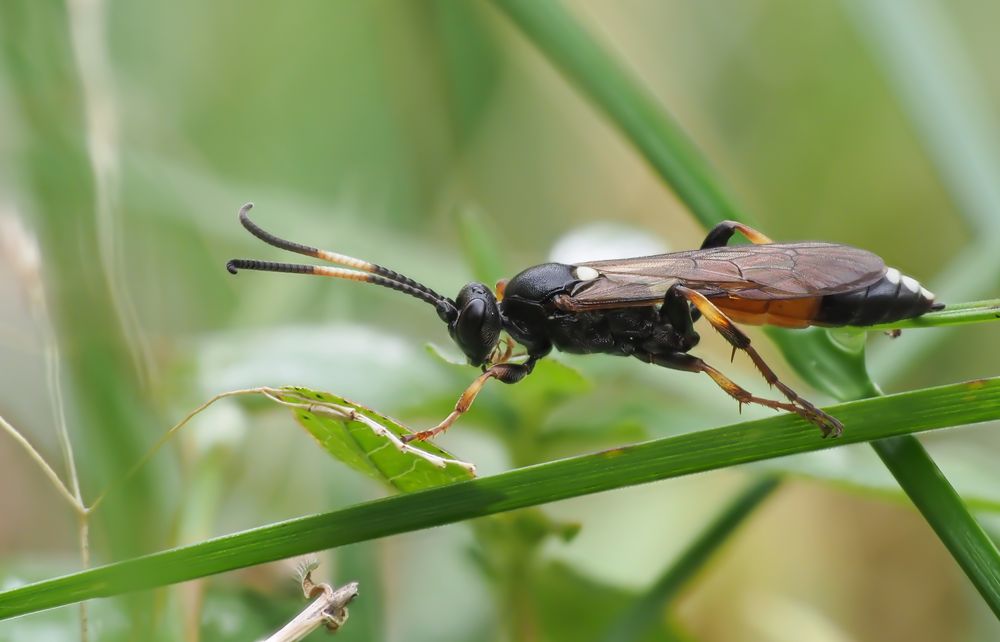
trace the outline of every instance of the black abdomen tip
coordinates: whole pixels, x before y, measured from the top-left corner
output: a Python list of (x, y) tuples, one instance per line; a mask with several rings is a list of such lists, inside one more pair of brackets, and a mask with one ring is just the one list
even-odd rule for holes
[(859, 326), (866, 326), (892, 322), (916, 317), (932, 310), (939, 309), (944, 306), (935, 302), (934, 294), (925, 288), (913, 278), (902, 274), (897, 269), (889, 267), (880, 280), (863, 289), (831, 295), (823, 297), (820, 310), (816, 320), (822, 324), (832, 326), (854, 325)]

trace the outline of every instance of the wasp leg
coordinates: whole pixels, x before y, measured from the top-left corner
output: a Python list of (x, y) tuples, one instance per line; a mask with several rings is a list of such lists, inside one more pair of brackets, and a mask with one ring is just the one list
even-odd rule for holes
[(751, 393), (734, 382), (721, 372), (697, 357), (683, 352), (672, 352), (668, 353), (637, 353), (635, 357), (653, 364), (677, 370), (697, 373), (702, 372), (708, 374), (719, 387), (741, 404), (757, 404), (777, 410), (784, 410), (798, 414), (807, 420), (814, 422), (814, 417), (804, 409), (790, 402), (783, 402), (755, 396)]
[[(716, 225), (709, 232), (703, 242), (700, 249), (708, 249), (726, 246), (733, 235), (737, 231), (754, 244), (770, 244), (774, 241), (762, 233), (742, 223), (727, 220)], [(702, 314), (691, 304), (691, 315), (694, 320), (698, 320)]]
[(800, 396), (796, 392), (779, 380), (774, 372), (751, 345), (749, 337), (738, 328), (728, 317), (703, 295), (687, 287), (676, 285), (670, 287), (694, 305), (711, 324), (733, 347), (734, 355), (737, 348), (746, 352), (769, 385), (778, 389), (786, 398), (804, 411), (798, 413), (820, 427), (824, 437), (829, 436), (837, 437), (842, 433), (843, 427), (839, 421)]
[(452, 412), (441, 422), (436, 426), (430, 429), (401, 436), (403, 443), (426, 440), (445, 431), (463, 414), (467, 412), (487, 381), (492, 378), (508, 384), (517, 383), (531, 372), (537, 359), (531, 357), (523, 364), (502, 363), (493, 366), (484, 371), (461, 395)]
[(725, 246), (736, 231), (739, 231), (745, 237), (754, 244), (770, 244), (774, 241), (760, 232), (742, 223), (731, 221), (723, 221), (715, 226), (708, 234), (702, 244), (700, 249), (707, 249)]
[(670, 348), (685, 352), (690, 350), (698, 344), (700, 337), (693, 327), (695, 321), (701, 316), (697, 309), (679, 292), (671, 286), (667, 291), (659, 311), (660, 317), (668, 323), (676, 334), (676, 341), (671, 342)]

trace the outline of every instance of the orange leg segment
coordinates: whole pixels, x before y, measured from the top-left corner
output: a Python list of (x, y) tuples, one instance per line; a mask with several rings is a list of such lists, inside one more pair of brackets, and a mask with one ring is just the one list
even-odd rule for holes
[[(436, 426), (430, 429), (402, 436), (402, 442), (407, 443), (416, 440), (425, 440), (433, 437), (445, 431), (462, 415), (467, 412), (487, 381), (492, 378), (510, 384), (518, 382), (531, 372), (537, 359), (529, 358), (529, 360), (522, 364), (498, 363), (490, 367), (477, 377), (461, 395), (452, 412), (441, 422)], [(513, 344), (508, 344), (506, 353), (508, 357)]]
[[(794, 390), (779, 380), (777, 376), (752, 346), (749, 337), (743, 332), (717, 307), (703, 295), (696, 291), (686, 287), (677, 285), (674, 290), (688, 300), (733, 347), (733, 355), (737, 349), (746, 352), (769, 385), (778, 389), (795, 407), (795, 412), (804, 418), (819, 426), (824, 436), (840, 436), (844, 426), (835, 418), (819, 409), (811, 403), (798, 395)], [(703, 370), (731, 395), (736, 396), (733, 392), (708, 370)]]
[(738, 231), (753, 244), (770, 244), (774, 241), (762, 233), (742, 223), (734, 221), (723, 221), (714, 227), (708, 234), (703, 242), (701, 249), (705, 249), (725, 246), (736, 230)]

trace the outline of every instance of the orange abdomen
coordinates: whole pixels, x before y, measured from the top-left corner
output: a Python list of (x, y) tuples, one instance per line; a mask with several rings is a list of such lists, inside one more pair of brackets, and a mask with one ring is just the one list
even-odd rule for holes
[(774, 300), (748, 299), (724, 296), (708, 298), (735, 322), (753, 325), (771, 325), (790, 328), (804, 328), (814, 324), (819, 313), (822, 297), (814, 297), (795, 299), (778, 299)]

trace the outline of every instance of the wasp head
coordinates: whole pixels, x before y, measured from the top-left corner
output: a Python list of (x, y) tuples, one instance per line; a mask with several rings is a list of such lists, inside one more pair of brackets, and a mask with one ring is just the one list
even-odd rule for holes
[(470, 364), (476, 366), (484, 365), (498, 344), (502, 327), (502, 322), (498, 304), (494, 295), (485, 285), (478, 283), (470, 283), (462, 288), (455, 302), (458, 314), (448, 326), (450, 335), (466, 355)]

